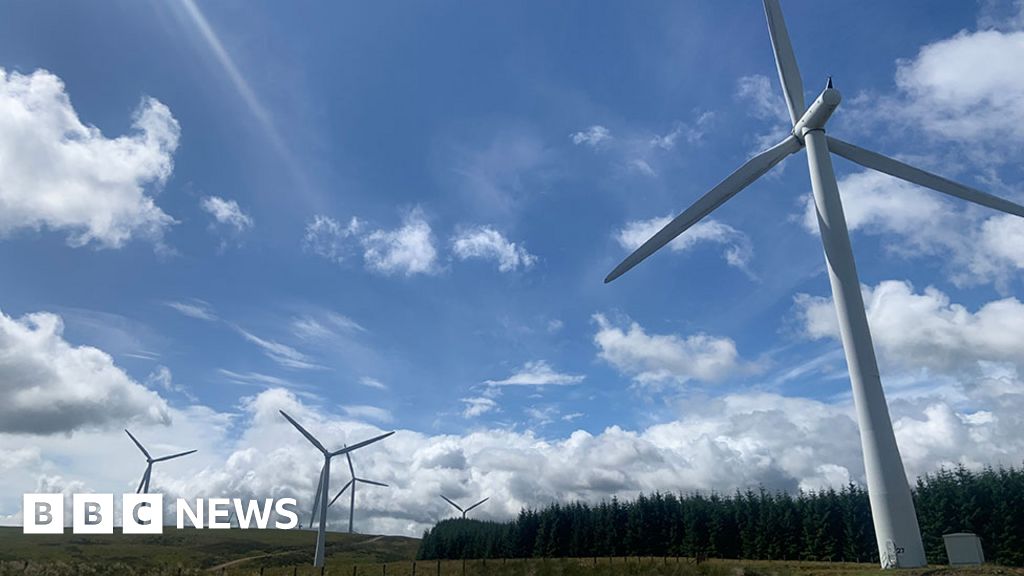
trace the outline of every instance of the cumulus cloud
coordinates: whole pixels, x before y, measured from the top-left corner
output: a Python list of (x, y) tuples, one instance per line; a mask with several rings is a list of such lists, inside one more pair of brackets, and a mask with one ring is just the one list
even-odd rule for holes
[(612, 135), (606, 127), (599, 125), (594, 125), (583, 131), (581, 131), (570, 134), (570, 139), (576, 145), (585, 145), (593, 148), (597, 148), (603, 143), (607, 142), (613, 139)]
[[(390, 484), (391, 488), (357, 493), (358, 531), (415, 535), (450, 513), (438, 493), (458, 499), (492, 497), (478, 512), (481, 519), (508, 519), (524, 507), (574, 499), (596, 502), (613, 497), (630, 498), (640, 492), (706, 490), (725, 492), (761, 484), (771, 489), (817, 489), (851, 481), (863, 484), (863, 469), (853, 408), (847, 400), (834, 403), (762, 392), (739, 392), (701, 401), (698, 408), (687, 408), (673, 421), (634, 430), (613, 426), (597, 432), (578, 430), (564, 437), (543, 438), (530, 431), (481, 429), (463, 434), (424, 434), (407, 430), (352, 454), (361, 475)], [(382, 429), (304, 402), (286, 390), (270, 389), (242, 400), (237, 413), (225, 414), (198, 407), (174, 411), (170, 427), (152, 424), (133, 429), (148, 446), (162, 453), (197, 448), (198, 454), (168, 463), (153, 475), (154, 486), (168, 498), (227, 495), (242, 497), (296, 497), (307, 520), (322, 458), (276, 411), (285, 410), (332, 449), (380, 434)], [(1013, 369), (1001, 368), (960, 384), (947, 396), (934, 389), (890, 403), (897, 436), (910, 478), (952, 463), (1018, 465), (1024, 457), (1024, 383)], [(0, 462), (18, 462), (20, 466), (0, 476), (0, 515), (19, 509), (19, 493), (32, 491), (58, 461), (65, 477), (55, 484), (75, 483), (84, 489), (117, 492), (133, 490), (143, 464), (121, 430), (78, 432), (72, 438), (0, 434)], [(331, 507), (328, 518), (335, 529), (347, 524), (347, 510)]]
[[(893, 236), (899, 240), (886, 243), (886, 249), (894, 256), (908, 258), (928, 257), (943, 261), (951, 281), (960, 286), (991, 282), (1004, 292), (1024, 267), (1020, 241), (1024, 238), (1024, 219), (987, 210), (958, 206), (937, 193), (874, 171), (861, 171), (847, 175), (839, 180), (849, 230), (875, 235)], [(813, 200), (809, 197), (804, 204), (803, 224), (807, 230), (817, 234), (818, 228)]]
[(347, 225), (342, 225), (339, 221), (325, 215), (317, 214), (307, 223), (303, 239), (303, 248), (307, 251), (337, 263), (342, 262), (349, 254), (351, 250), (351, 244), (350, 239), (357, 235), (363, 228), (362, 222), (356, 217), (351, 218)]
[(488, 226), (478, 226), (461, 231), (452, 239), (452, 248), (456, 256), (461, 260), (473, 258), (494, 260), (498, 262), (499, 271), (504, 272), (514, 271), (521, 267), (525, 269), (531, 267), (536, 261), (536, 256), (532, 255), (522, 246), (510, 241), (498, 231)]
[[(986, 303), (975, 311), (954, 302), (944, 293), (931, 286), (918, 293), (908, 281), (884, 281), (874, 287), (864, 286), (862, 290), (873, 337), (881, 358), (887, 365), (902, 369), (927, 368), (940, 373), (958, 373), (966, 370), (975, 371), (979, 369), (979, 362), (1011, 363), (1024, 368), (1024, 304), (1015, 298), (1007, 298)], [(840, 333), (832, 299), (801, 294), (795, 298), (797, 312), (805, 334), (812, 339), (830, 338), (838, 339)]]
[(200, 203), (201, 208), (212, 216), (220, 224), (228, 226), (232, 228), (237, 232), (241, 232), (249, 228), (253, 227), (254, 223), (251, 217), (242, 211), (236, 200), (226, 200), (217, 196), (209, 196), (203, 198)]
[(128, 420), (153, 423), (167, 423), (170, 417), (167, 404), (159, 395), (134, 380), (113, 362), (110, 356), (97, 348), (73, 345), (63, 338), (63, 321), (58, 315), (45, 312), (34, 313), (16, 319), (0, 313), (0, 433), (54, 434), (71, 432), (79, 429), (117, 426)]
[(583, 381), (585, 376), (557, 372), (544, 360), (525, 362), (522, 367), (509, 377), (499, 380), (486, 380), (484, 383), (490, 386), (533, 386), (556, 385), (567, 385), (576, 384)]
[(991, 141), (1021, 144), (1024, 140), (1024, 78), (1019, 72), (1020, 62), (1024, 55), (1024, 31), (983, 30), (975, 32), (962, 31), (953, 37), (923, 46), (915, 58), (899, 62), (895, 78), (906, 105), (899, 109), (906, 119), (928, 132), (946, 139), (968, 141)]
[(108, 139), (97, 127), (85, 124), (79, 118), (60, 78), (43, 69), (26, 76), (0, 69), (0, 178), (5, 183), (0, 189), (0, 235), (8, 235), (22, 229), (49, 229), (68, 233), (67, 242), (77, 248), (91, 243), (104, 248), (117, 248), (133, 238), (140, 237), (159, 242), (165, 229), (175, 221), (157, 206), (147, 189), (162, 186), (171, 175), (173, 167), (172, 157), (178, 145), (179, 127), (167, 106), (152, 98), (144, 98), (134, 114), (131, 134)]
[[(713, 219), (705, 219), (692, 227), (667, 245), (674, 252), (682, 252), (691, 249), (698, 244), (704, 242), (724, 245), (723, 256), (730, 265), (746, 271), (753, 254), (752, 244), (746, 235), (733, 227)], [(614, 234), (616, 241), (627, 251), (634, 251), (673, 219), (671, 215), (647, 220), (630, 221)]]
[(362, 239), (365, 263), (368, 269), (387, 275), (398, 274), (409, 276), (417, 274), (433, 274), (438, 272), (437, 259), (437, 252), (432, 231), (421, 210), (415, 209), (404, 218), (402, 226), (392, 230), (377, 229)]
[(622, 373), (631, 377), (639, 384), (683, 383), (692, 380), (717, 381), (746, 370), (732, 339), (716, 337), (701, 333), (684, 337), (673, 334), (648, 334), (637, 322), (631, 322), (624, 328), (613, 323), (604, 314), (594, 314), (592, 318), (599, 328), (594, 337), (594, 342), (599, 351), (597, 355)]

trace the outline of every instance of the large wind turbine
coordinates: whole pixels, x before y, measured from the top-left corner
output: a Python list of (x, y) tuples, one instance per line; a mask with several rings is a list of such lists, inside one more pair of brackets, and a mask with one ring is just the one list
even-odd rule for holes
[(326, 514), (329, 505), (327, 499), (329, 490), (330, 470), (330, 462), (333, 457), (344, 454), (373, 443), (392, 435), (394, 431), (366, 440), (333, 452), (328, 451), (319, 441), (282, 410), (278, 411), (323, 454), (324, 458), (314, 502), (311, 520), (319, 513), (317, 539), (314, 561), (314, 566), (320, 567), (324, 565), (325, 546)]
[(355, 474), (352, 459), (349, 453), (345, 453), (348, 462), (351, 478), (329, 503), (327, 507), (331, 506), (350, 486), (352, 489), (350, 495), (351, 499), (350, 502), (349, 533), (353, 533), (354, 510), (355, 500), (356, 484), (360, 482), (383, 487), (388, 487), (387, 484), (357, 477)]
[(763, 0), (780, 80), (793, 127), (791, 134), (780, 143), (750, 159), (649, 239), (611, 272), (604, 282), (614, 280), (695, 224), (791, 154), (806, 148), (815, 207), (852, 387), (860, 432), (873, 520), (882, 568), (924, 566), (926, 561), (911, 494), (896, 442), (881, 383), (843, 210), (830, 156), (832, 152), (858, 164), (949, 195), (1024, 218), (1024, 207), (826, 135), (823, 127), (842, 99), (830, 80), (825, 89), (809, 107), (805, 109), (801, 79), (778, 0)]
[(461, 512), (461, 516), (464, 520), (468, 512), (487, 501), (489, 497), (485, 498), (482, 500), (472, 505), (465, 509), (461, 507), (456, 503), (442, 494), (441, 496), (444, 500)]
[(154, 463), (165, 461), (187, 455), (195, 452), (198, 450), (191, 450), (175, 454), (157, 458), (153, 458), (138, 440), (125, 428), (125, 431), (147, 459), (147, 466), (138, 486), (136, 493), (148, 493), (149, 489), (152, 468)]

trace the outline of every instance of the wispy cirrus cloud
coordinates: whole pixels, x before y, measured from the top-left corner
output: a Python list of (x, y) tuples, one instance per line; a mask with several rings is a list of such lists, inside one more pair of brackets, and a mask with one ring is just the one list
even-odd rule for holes
[(235, 330), (246, 340), (260, 348), (266, 356), (283, 367), (295, 369), (321, 369), (325, 367), (313, 362), (310, 357), (290, 346), (275, 341), (262, 338), (235, 325)]
[(188, 317), (208, 321), (215, 321), (219, 320), (209, 303), (202, 300), (193, 298), (187, 301), (167, 301), (162, 304)]

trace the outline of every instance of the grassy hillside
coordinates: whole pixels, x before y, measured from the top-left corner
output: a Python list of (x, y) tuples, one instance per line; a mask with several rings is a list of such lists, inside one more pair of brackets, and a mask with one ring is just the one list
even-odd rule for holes
[[(170, 529), (161, 535), (79, 535), (68, 532), (63, 535), (23, 535), (20, 527), (0, 527), (0, 575), (6, 572), (22, 574), (22, 563), (55, 565), (60, 564), (109, 566), (120, 563), (129, 566), (138, 574), (152, 573), (142, 569), (173, 568), (170, 573), (176, 573), (177, 568), (201, 570), (233, 562), (235, 567), (310, 565), (317, 536), (315, 532), (303, 530), (222, 530)], [(413, 560), (419, 545), (419, 539), (393, 536), (378, 536), (342, 533), (327, 533), (327, 557), (330, 564), (374, 563)]]
[[(0, 527), (0, 576), (186, 576), (213, 575), (314, 576), (321, 573), (310, 566), (315, 540), (314, 531), (242, 530), (169, 530), (163, 535), (23, 535), (20, 528)], [(892, 576), (872, 564), (711, 560), (697, 565), (685, 558), (617, 558), (473, 560), (463, 561), (420, 561), (415, 563), (416, 576), (527, 576)], [(418, 540), (412, 538), (329, 533), (326, 574), (366, 576), (412, 576)], [(1024, 576), (1024, 569), (989, 566), (954, 570), (939, 565), (928, 568), (900, 571), (898, 576)]]

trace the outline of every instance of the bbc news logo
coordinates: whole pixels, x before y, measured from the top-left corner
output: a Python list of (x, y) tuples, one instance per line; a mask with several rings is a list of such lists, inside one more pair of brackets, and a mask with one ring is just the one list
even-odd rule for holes
[[(187, 520), (194, 528), (227, 529), (232, 527), (231, 521), (232, 515), (241, 529), (258, 528), (293, 529), (298, 525), (297, 502), (292, 498), (253, 500), (218, 498), (188, 500), (178, 497), (175, 504), (176, 528), (183, 529)], [(162, 534), (164, 526), (163, 495), (158, 493), (142, 494), (122, 494), (121, 499), (121, 525), (123, 534)], [(72, 494), (72, 532), (76, 534), (110, 534), (114, 532), (115, 511), (113, 494)], [(23, 494), (23, 534), (63, 534), (64, 526), (64, 494)]]

